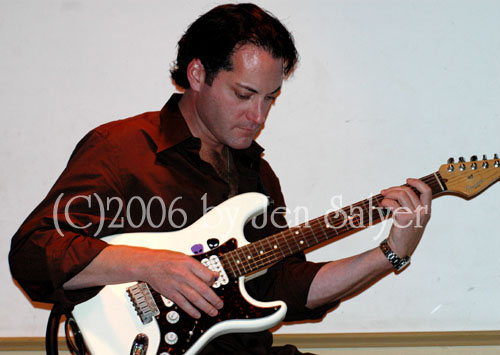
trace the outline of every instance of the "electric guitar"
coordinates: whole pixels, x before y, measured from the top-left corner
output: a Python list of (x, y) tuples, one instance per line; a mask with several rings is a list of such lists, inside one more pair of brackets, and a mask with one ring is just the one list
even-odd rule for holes
[[(103, 238), (108, 243), (179, 251), (188, 254), (198, 253), (192, 256), (209, 268), (218, 272), (220, 276), (212, 286), (217, 294), (224, 300), (224, 306), (215, 318), (203, 314), (200, 319), (191, 318), (172, 302), (155, 291), (147, 283), (137, 282), (105, 286), (97, 296), (75, 307), (73, 315), (80, 329), (88, 349), (92, 354), (159, 354), (163, 355), (196, 354), (212, 339), (225, 333), (254, 332), (269, 329), (282, 321), (286, 314), (287, 306), (283, 301), (261, 302), (254, 299), (245, 290), (245, 280), (260, 275), (273, 265), (286, 257), (324, 242), (341, 238), (365, 226), (373, 225), (389, 215), (388, 211), (378, 206), (384, 197), (378, 195), (250, 244), (246, 240), (243, 234), (243, 226), (250, 219), (266, 210), (269, 198), (259, 193), (247, 193), (231, 198), (210, 211), (188, 228), (177, 232), (155, 233), (132, 233), (115, 235)], [(431, 187), (433, 197), (446, 193), (456, 194), (468, 199), (476, 195), (500, 179), (500, 161), (496, 153), (494, 159), (489, 160), (472, 157), (469, 163), (460, 158), (456, 163), (451, 159), (436, 172), (420, 179)]]

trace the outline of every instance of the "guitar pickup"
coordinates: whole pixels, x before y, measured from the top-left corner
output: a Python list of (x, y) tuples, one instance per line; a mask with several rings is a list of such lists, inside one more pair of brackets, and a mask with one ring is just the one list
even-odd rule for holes
[(218, 288), (222, 285), (224, 285), (228, 284), (229, 280), (228, 276), (223, 267), (217, 255), (213, 255), (208, 258), (201, 259), (201, 263), (208, 268), (213, 271), (217, 272), (219, 275), (218, 279), (216, 280), (212, 286), (212, 287), (217, 288)]
[(150, 323), (154, 317), (158, 316), (160, 312), (152, 295), (148, 285), (144, 282), (140, 282), (130, 287), (126, 290), (129, 297), (137, 313), (141, 320), (144, 325)]

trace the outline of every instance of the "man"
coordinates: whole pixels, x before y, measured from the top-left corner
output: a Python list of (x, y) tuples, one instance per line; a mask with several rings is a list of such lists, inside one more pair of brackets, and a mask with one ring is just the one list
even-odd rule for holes
[[(33, 300), (56, 303), (68, 308), (97, 294), (103, 285), (141, 280), (175, 303), (192, 317), (215, 316), (226, 306), (211, 287), (218, 276), (190, 256), (174, 251), (107, 244), (98, 238), (112, 234), (142, 231), (171, 231), (186, 227), (202, 216), (208, 206), (216, 206), (231, 196), (251, 191), (266, 193), (274, 203), (273, 208), (285, 206), (278, 180), (269, 166), (261, 157), (262, 149), (253, 140), (264, 124), (270, 108), (280, 92), (283, 80), (295, 67), (297, 56), (292, 37), (279, 21), (254, 4), (220, 5), (195, 21), (180, 40), (176, 65), (171, 77), (185, 92), (172, 96), (161, 112), (153, 112), (103, 125), (90, 132), (76, 147), (65, 170), (47, 196), (24, 223), (14, 237), (9, 257), (12, 273)], [(265, 275), (248, 282), (248, 291), (258, 300), (284, 300), (289, 308), (286, 320), (318, 319), (342, 299), (362, 290), (391, 271), (394, 267), (379, 247), (359, 255), (328, 263), (308, 263), (300, 253), (272, 266)], [(385, 247), (401, 258), (411, 255), (419, 241), (430, 215), (431, 192), (428, 186), (418, 180), (409, 179), (408, 184), (421, 192), (419, 197), (410, 188), (396, 187), (382, 191), (384, 198), (381, 205), (395, 211), (395, 222)], [(202, 351), (208, 354), (236, 353), (241, 354), (300, 354), (294, 347), (271, 348), (272, 340), (269, 331), (252, 334), (232, 334), (218, 337)], [(245, 234), (249, 241), (254, 241), (276, 232), (285, 224), (283, 216), (272, 215), (279, 219), (260, 228), (246, 227)], [(177, 212), (164, 219), (161, 212), (174, 206)], [(105, 203), (105, 216), (97, 200)], [(397, 213), (401, 206), (409, 213)], [(144, 223), (145, 210), (149, 223)]]

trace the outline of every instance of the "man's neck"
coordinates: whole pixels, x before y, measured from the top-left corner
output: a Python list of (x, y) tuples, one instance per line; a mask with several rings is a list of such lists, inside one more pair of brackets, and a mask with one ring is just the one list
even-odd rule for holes
[(180, 111), (185, 120), (187, 125), (193, 136), (199, 138), (201, 141), (200, 157), (205, 160), (211, 163), (212, 156), (223, 156), (224, 144), (207, 138), (208, 133), (204, 131), (207, 130), (197, 113), (195, 101), (195, 94), (188, 89), (187, 89), (178, 103)]

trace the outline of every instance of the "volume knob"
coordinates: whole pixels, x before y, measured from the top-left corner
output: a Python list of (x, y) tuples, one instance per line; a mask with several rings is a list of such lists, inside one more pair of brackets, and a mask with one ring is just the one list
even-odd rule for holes
[(169, 311), (171, 312), (168, 312), (166, 317), (167, 321), (171, 324), (174, 324), (178, 322), (180, 318), (178, 312), (174, 311)]

